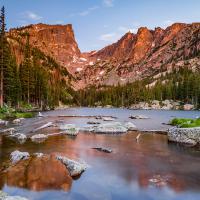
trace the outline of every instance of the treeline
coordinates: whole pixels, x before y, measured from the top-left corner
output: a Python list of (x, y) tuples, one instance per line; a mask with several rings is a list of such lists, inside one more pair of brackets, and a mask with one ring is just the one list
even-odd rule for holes
[[(6, 36), (5, 19), (5, 12), (4, 7), (1, 9), (0, 24), (0, 66), (1, 74), (0, 79), (1, 83), (0, 88), (0, 106), (7, 105), (15, 107), (19, 107), (26, 104), (35, 106), (43, 108), (49, 107), (53, 107), (59, 104), (59, 100), (65, 103), (72, 103), (73, 100), (71, 95), (68, 92), (69, 89), (65, 81), (62, 77), (62, 75), (66, 75), (68, 72), (63, 68), (56, 63), (51, 57), (47, 56), (38, 49), (30, 46), (28, 33), (23, 33), (22, 37), (26, 40), (25, 44), (21, 43), (16, 39)], [(20, 53), (23, 58), (23, 62), (19, 66), (17, 65), (15, 57), (11, 51), (11, 47), (9, 43), (8, 44), (8, 39), (13, 40), (17, 43), (20, 48)]]
[(91, 87), (86, 90), (81, 90), (77, 93), (77, 97), (80, 101), (79, 102), (81, 106), (95, 106), (99, 105), (103, 106), (107, 105), (111, 105), (119, 107), (122, 106), (129, 106), (137, 103), (143, 101), (148, 102), (152, 100), (159, 100), (159, 101), (168, 99), (176, 101), (180, 101), (184, 103), (189, 103), (194, 104), (196, 108), (200, 107), (200, 72), (194, 72), (185, 66), (177, 70), (175, 70), (171, 73), (165, 76), (161, 76), (158, 80), (154, 80), (156, 85), (149, 87), (148, 86), (152, 81), (151, 79), (147, 79), (140, 81), (136, 81), (123, 86), (118, 85), (114, 87), (102, 86), (97, 88)]

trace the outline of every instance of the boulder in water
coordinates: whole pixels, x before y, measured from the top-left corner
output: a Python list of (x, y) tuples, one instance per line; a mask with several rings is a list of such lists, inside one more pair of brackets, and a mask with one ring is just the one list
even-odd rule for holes
[(31, 138), (32, 141), (35, 142), (44, 142), (48, 137), (48, 135), (42, 134), (36, 134), (37, 135), (33, 135)]
[(10, 156), (11, 157), (11, 161), (12, 163), (16, 163), (21, 160), (25, 160), (29, 158), (30, 156), (31, 155), (27, 152), (21, 152), (17, 150), (13, 152), (12, 152)]
[(130, 122), (126, 122), (125, 125), (125, 126), (128, 130), (129, 131), (133, 131), (137, 130), (136, 124), (135, 126), (134, 124)]
[(95, 147), (91, 149), (94, 149), (98, 151), (108, 153), (112, 153), (112, 150), (107, 148), (101, 147)]
[(23, 143), (27, 140), (27, 136), (25, 134), (21, 133), (14, 133), (7, 135), (12, 138), (15, 138), (19, 141)]
[(119, 122), (111, 122), (109, 123), (101, 124), (95, 127), (94, 128), (94, 132), (97, 133), (105, 133), (116, 134), (125, 133), (129, 130)]
[(0, 119), (0, 125), (8, 126), (6, 125), (8, 125), (8, 121), (7, 121)]
[(71, 176), (74, 177), (81, 175), (86, 169), (87, 168), (86, 164), (80, 163), (76, 161), (75, 161), (63, 156), (57, 156), (56, 158), (64, 164), (69, 171)]
[(133, 115), (128, 118), (135, 119), (148, 119), (150, 118), (144, 115)]
[(71, 187), (72, 183), (72, 179), (69, 172), (66, 168), (65, 165), (56, 159), (55, 156), (50, 156), (44, 155), (46, 156), (38, 157), (30, 157), (32, 158), (26, 160), (22, 160), (14, 165), (11, 166), (7, 169), (5, 174), (6, 178), (7, 184), (12, 187), (18, 187), (27, 189), (35, 191), (51, 190), (55, 189), (56, 190), (60, 190), (69, 191)]
[(194, 145), (192, 146), (199, 144), (200, 144), (200, 127), (194, 128), (178, 128), (174, 127), (168, 130), (168, 140), (174, 142), (180, 143)]
[(79, 131), (79, 128), (75, 127), (77, 126), (73, 124), (63, 124), (61, 125), (60, 126), (60, 130), (64, 130), (60, 133), (62, 134), (66, 134), (69, 135), (74, 136), (78, 135)]

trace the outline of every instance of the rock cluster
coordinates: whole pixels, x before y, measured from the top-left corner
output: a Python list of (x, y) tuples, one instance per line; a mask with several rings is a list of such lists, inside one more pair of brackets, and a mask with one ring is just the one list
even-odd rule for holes
[(186, 144), (195, 145), (200, 144), (200, 128), (177, 128), (175, 127), (168, 130), (168, 140), (174, 142)]

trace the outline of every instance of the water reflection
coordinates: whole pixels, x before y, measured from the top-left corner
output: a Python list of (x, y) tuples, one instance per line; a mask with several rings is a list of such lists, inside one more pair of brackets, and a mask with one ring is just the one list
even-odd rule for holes
[[(148, 200), (157, 199), (174, 199), (178, 200), (187, 199), (200, 199), (200, 149), (188, 148), (169, 143), (168, 144), (166, 136), (154, 134), (143, 134), (138, 144), (135, 139), (139, 132), (132, 132), (124, 135), (101, 135), (81, 133), (76, 137), (62, 136), (49, 137), (44, 143), (37, 144), (28, 140), (23, 144), (18, 143), (5, 137), (0, 137), (0, 168), (9, 158), (10, 153), (17, 149), (21, 151), (27, 151), (32, 154), (38, 152), (49, 154), (61, 154), (73, 159), (85, 161), (91, 167), (86, 170), (78, 180), (73, 180), (69, 178), (65, 168), (52, 158), (44, 160), (34, 160), (20, 162), (20, 165), (12, 167), (0, 178), (0, 187), (5, 191), (11, 194), (16, 194), (36, 200), (50, 199), (99, 200), (105, 199), (112, 200), (118, 200), (143, 199)], [(114, 153), (108, 154), (91, 149), (94, 147), (107, 147), (112, 149)], [(55, 129), (48, 129), (48, 133), (52, 133), (56, 131)]]
[(5, 184), (6, 184), (11, 187), (15, 187), (24, 188), (35, 191), (41, 191), (45, 190), (54, 189), (60, 190), (69, 191), (72, 185), (72, 179), (69, 174), (64, 165), (63, 165), (57, 160), (52, 156), (48, 157), (38, 158), (32, 158), (28, 160), (23, 160), (19, 162), (15, 165), (10, 167), (5, 173), (3, 177)]

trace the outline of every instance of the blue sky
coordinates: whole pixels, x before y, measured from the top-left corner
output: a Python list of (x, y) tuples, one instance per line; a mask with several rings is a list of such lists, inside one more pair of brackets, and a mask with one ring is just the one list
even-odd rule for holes
[(200, 0), (0, 0), (0, 6), (4, 5), (6, 9), (7, 24), (7, 28), (25, 25), (32, 23), (39, 23), (39, 22), (51, 24), (66, 24), (70, 23), (73, 24), (75, 34), (79, 47), (83, 51), (88, 51), (102, 48), (103, 47), (118, 40), (123, 35), (130, 30), (133, 32), (137, 32), (138, 27), (145, 26), (153, 29), (153, 28), (158, 26), (165, 27), (175, 22), (184, 22), (188, 23), (200, 21)]

